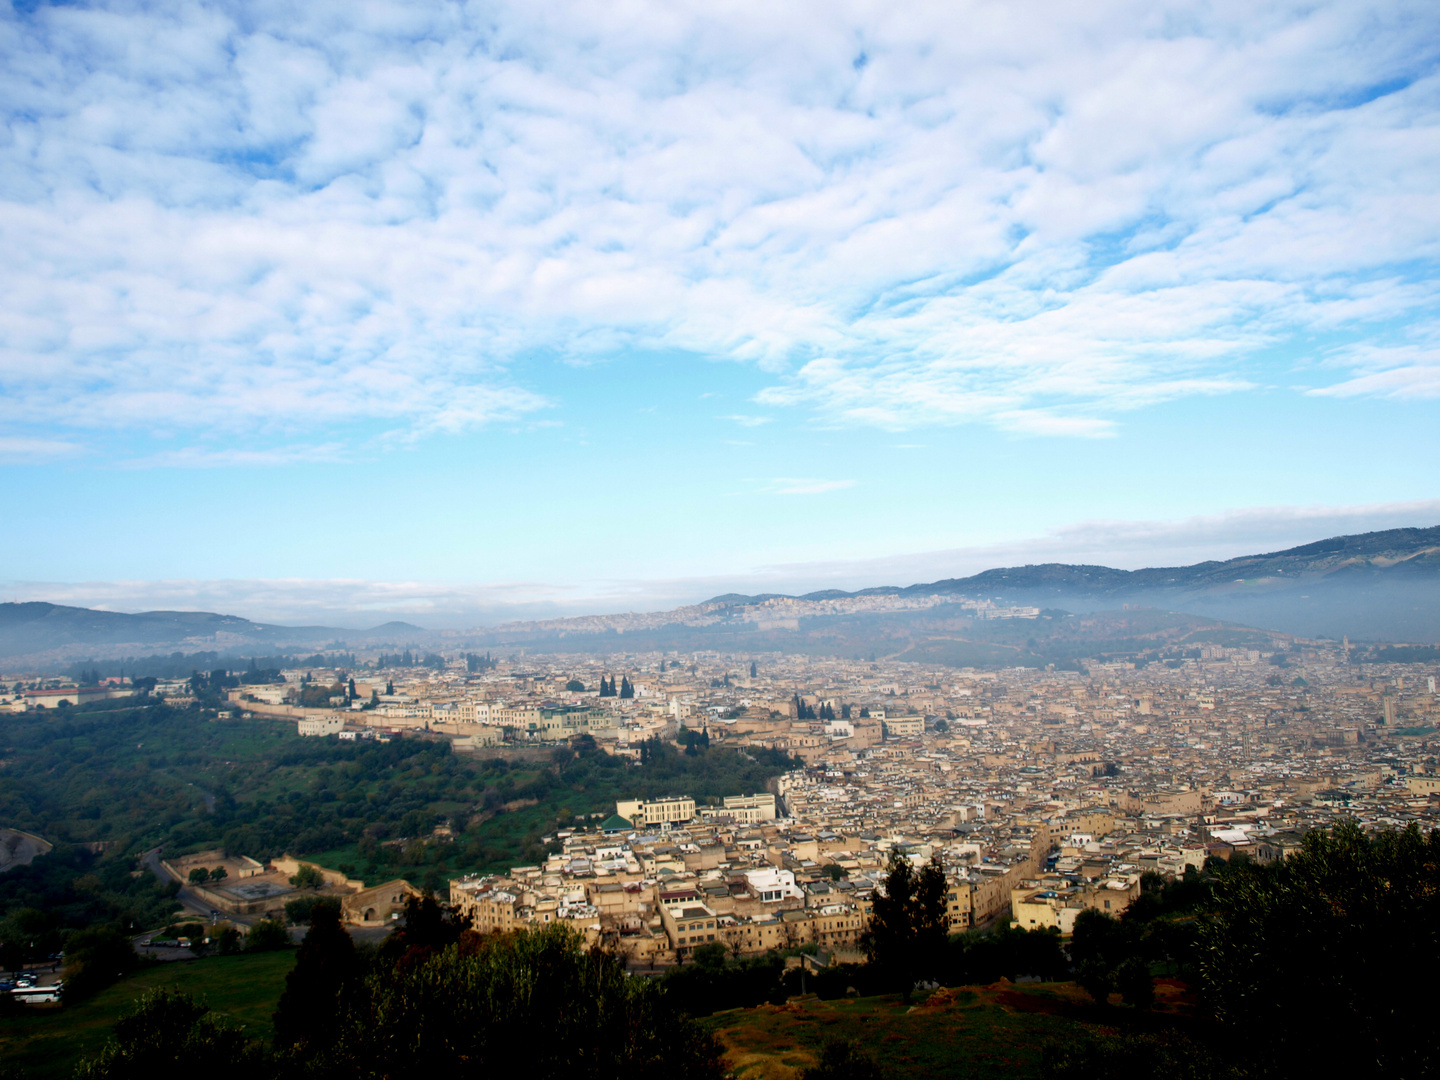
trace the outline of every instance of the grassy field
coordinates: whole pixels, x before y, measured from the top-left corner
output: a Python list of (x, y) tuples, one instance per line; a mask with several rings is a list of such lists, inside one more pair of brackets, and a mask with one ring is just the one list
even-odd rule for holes
[(244, 1028), (250, 1036), (268, 1040), (271, 1033), (271, 1018), (296, 954), (291, 951), (278, 952), (160, 963), (120, 982), (90, 1000), (56, 1009), (26, 1010), (19, 1015), (0, 1020), (0, 1062), (17, 1069), (29, 1080), (59, 1080), (70, 1077), (79, 1058), (98, 1051), (108, 1038), (112, 1025), (134, 998), (148, 990), (161, 987), (190, 993)]
[[(941, 990), (906, 1007), (897, 995), (822, 1001), (814, 997), (796, 998), (784, 1005), (732, 1010), (711, 1016), (706, 1023), (727, 1048), (729, 1066), (741, 1080), (791, 1080), (816, 1062), (820, 1048), (831, 1039), (855, 1040), (873, 1056), (887, 1078), (963, 1078), (967, 1080), (1041, 1080), (1041, 1052), (1046, 1042), (1068, 1040), (1084, 1030), (1126, 1021), (1135, 1015), (1127, 1009), (1098, 1010), (1087, 994), (1072, 983), (1013, 986), (1004, 982), (990, 986)], [(1190, 1006), (1182, 990), (1163, 981), (1157, 988), (1156, 1012), (1144, 1018), (1147, 1026), (1171, 1024), (1185, 1016)]]

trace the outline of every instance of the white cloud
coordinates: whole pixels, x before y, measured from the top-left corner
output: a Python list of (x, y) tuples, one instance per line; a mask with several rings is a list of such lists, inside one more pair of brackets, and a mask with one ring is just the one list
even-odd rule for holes
[[(1023, 433), (1102, 436), (1128, 411), (1188, 395), (1240, 393), (1263, 381), (1263, 350), (1319, 332), (1385, 339), (1437, 306), (1431, 267), (1440, 251), (1440, 109), (1440, 9), (1421, 0), (1386, 5), (1102, 2), (764, 5), (384, 3), (233, 7), (180, 1), (138, 8), (120, 3), (49, 7), (0, 16), (0, 423), (42, 413), (63, 429), (171, 430), (182, 438), (237, 438), (261, 425), (278, 437), (350, 441), (354, 421), (391, 430), (393, 442), (523, 417), (552, 405), (526, 358), (541, 353), (584, 365), (637, 346), (756, 363), (774, 376), (761, 405), (815, 409), (834, 423), (892, 427), (980, 422)], [(1357, 359), (1353, 376), (1324, 393), (1434, 396), (1433, 361), (1374, 368)]]
[(1350, 349), (1338, 362), (1359, 371), (1354, 376), (1335, 384), (1310, 390), (1311, 395), (1343, 398), (1365, 396), (1401, 399), (1428, 399), (1440, 397), (1440, 348), (1411, 347)]
[(48, 461), (75, 456), (83, 452), (85, 448), (73, 441), (19, 436), (0, 436), (0, 461), (22, 463)]
[(319, 445), (289, 444), (273, 448), (241, 447), (210, 448), (192, 444), (119, 463), (126, 468), (174, 467), (191, 468), (258, 467), (303, 463), (334, 462), (346, 460), (348, 450), (344, 444), (333, 442)]
[(852, 487), (856, 481), (850, 479), (838, 480), (828, 480), (809, 478), (774, 478), (765, 483), (761, 489), (763, 493), (779, 495), (805, 495), (820, 494)]

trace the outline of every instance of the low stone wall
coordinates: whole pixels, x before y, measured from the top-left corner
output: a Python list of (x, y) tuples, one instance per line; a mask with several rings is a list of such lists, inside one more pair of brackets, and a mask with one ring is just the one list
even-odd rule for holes
[(276, 871), (291, 877), (297, 875), (302, 867), (311, 867), (322, 875), (326, 885), (361, 890), (366, 888), (365, 881), (356, 879), (348, 879), (343, 873), (325, 868), (320, 865), (299, 860), (287, 854), (271, 861), (271, 865)]

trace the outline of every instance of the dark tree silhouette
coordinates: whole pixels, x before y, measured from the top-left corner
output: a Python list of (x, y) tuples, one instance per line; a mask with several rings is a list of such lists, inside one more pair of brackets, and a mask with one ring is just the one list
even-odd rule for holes
[(943, 869), (934, 857), (917, 873), (909, 859), (893, 852), (882, 885), (873, 895), (871, 917), (864, 941), (867, 953), (872, 962), (882, 967), (908, 1003), (918, 980), (931, 973), (942, 961), (948, 934), (946, 907), (947, 885)]
[(298, 950), (295, 967), (286, 978), (286, 986), (273, 1019), (277, 1047), (307, 1054), (317, 1053), (333, 1045), (341, 1032), (344, 1008), (359, 979), (361, 968), (353, 942), (340, 922), (338, 905), (316, 905), (310, 912), (311, 926)]
[(1215, 881), (1215, 909), (1201, 920), (1199, 967), (1202, 999), (1227, 1035), (1263, 1029), (1267, 1038), (1247, 1043), (1258, 1073), (1271, 1076), (1435, 1075), (1440, 1069), (1440, 1029), (1433, 1023), (1434, 975), (1440, 963), (1440, 830), (1422, 833), (1417, 825), (1369, 838), (1352, 819), (1305, 835), (1300, 851), (1269, 870), (1251, 865), (1227, 872)]

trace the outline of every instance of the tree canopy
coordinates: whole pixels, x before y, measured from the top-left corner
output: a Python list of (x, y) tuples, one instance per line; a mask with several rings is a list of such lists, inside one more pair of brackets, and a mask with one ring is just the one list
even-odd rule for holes
[(1201, 922), (1199, 965), (1202, 999), (1221, 1027), (1235, 1033), (1266, 1032), (1251, 1047), (1258, 1071), (1268, 1075), (1434, 1076), (1440, 1069), (1440, 1030), (1433, 1024), (1434, 974), (1440, 966), (1440, 829), (1424, 835), (1417, 826), (1369, 837), (1351, 820), (1306, 835), (1299, 852), (1274, 867), (1229, 874), (1215, 884), (1215, 907)]
[(872, 909), (864, 943), (870, 960), (884, 968), (908, 1002), (917, 980), (933, 973), (945, 954), (948, 932), (946, 896), (947, 886), (943, 868), (934, 857), (917, 872), (909, 859), (898, 853), (892, 853), (882, 885), (872, 896)]

